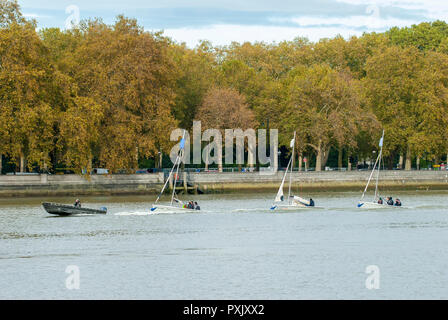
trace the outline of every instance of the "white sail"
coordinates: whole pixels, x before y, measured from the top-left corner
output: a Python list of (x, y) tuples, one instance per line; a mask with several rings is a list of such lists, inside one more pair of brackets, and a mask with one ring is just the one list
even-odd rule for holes
[(384, 129), (379, 144), (380, 150), (378, 164), (378, 170), (376, 180), (376, 185), (375, 189), (374, 202), (377, 201), (378, 197), (379, 197), (378, 192), (378, 188), (379, 178), (381, 167), (382, 154), (383, 150), (384, 133)]
[(298, 204), (307, 205), (305, 206), (310, 206), (310, 200), (307, 200), (302, 198), (298, 196), (293, 196), (292, 200)]
[(383, 149), (384, 135), (384, 131), (383, 129), (383, 133), (379, 143), (380, 151), (380, 152), (376, 160), (371, 173), (368, 180), (365, 188), (361, 198), (358, 204), (358, 207), (362, 207), (364, 205), (363, 200), (376, 169), (378, 169), (376, 179), (375, 193), (374, 196), (373, 203), (377, 203), (376, 202), (379, 196), (378, 195), (378, 187), (379, 177), (381, 166), (382, 153)]
[[(176, 198), (176, 185), (178, 178), (179, 167), (182, 159), (183, 159), (183, 154), (185, 146), (185, 136), (186, 132), (185, 129), (180, 143), (180, 149), (176, 158), (175, 162), (163, 187), (159, 195), (153, 205), (153, 208), (151, 208), (151, 211), (157, 210), (155, 206), (159, 201), (165, 190), (172, 176), (174, 177), (173, 186), (173, 191), (171, 199), (171, 206), (172, 206), (174, 202), (182, 204), (182, 202)], [(176, 168), (176, 174), (173, 176), (174, 171)]]
[(275, 202), (280, 202), (284, 201), (284, 194), (283, 189), (286, 178), (289, 168), (289, 166), (291, 162), (291, 159), (286, 170), (285, 171), (284, 178), (283, 176), (282, 182), (278, 191), (277, 195), (275, 199)]
[[(290, 146), (292, 150), (291, 156), (287, 167), (284, 174), (280, 187), (277, 194), (275, 198), (275, 203), (271, 206), (270, 210), (297, 210), (307, 208), (315, 208), (314, 201), (311, 199), (307, 200), (297, 196), (291, 195), (292, 177), (293, 170), (294, 164), (294, 156), (296, 137), (296, 132), (294, 132), (294, 138), (290, 141)], [(284, 196), (283, 190), (285, 181), (288, 174), (289, 174), (289, 186), (288, 197), (286, 203), (276, 204), (276, 203), (285, 201)]]
[(295, 143), (296, 136), (296, 132), (294, 132), (294, 138), (291, 140), (290, 145), (291, 149), (292, 147), (291, 160), (291, 172), (289, 182), (288, 200), (289, 203), (290, 201), (291, 194), (292, 180), (292, 174), (294, 167)]
[(282, 202), (284, 199), (283, 186), (285, 179), (283, 179), (282, 183), (275, 198), (275, 202)]

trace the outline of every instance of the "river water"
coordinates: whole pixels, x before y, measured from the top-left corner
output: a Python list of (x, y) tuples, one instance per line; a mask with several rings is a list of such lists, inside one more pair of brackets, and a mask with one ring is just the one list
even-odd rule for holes
[[(423, 191), (390, 194), (401, 199), (408, 208), (394, 208), (381, 211), (356, 209), (359, 193), (344, 192), (314, 193), (310, 195), (322, 209), (304, 210), (300, 212), (273, 213), (268, 210), (274, 194), (202, 195), (196, 197), (203, 209), (200, 213), (166, 214), (148, 214), (153, 197), (108, 197), (82, 198), (83, 206), (97, 208), (104, 206), (108, 208), (108, 214), (104, 216), (55, 217), (46, 213), (40, 205), (40, 199), (0, 199), (0, 299), (444, 299), (448, 298), (448, 193)], [(44, 201), (74, 203), (73, 198), (48, 198)], [(374, 289), (367, 289), (366, 279), (369, 284), (375, 284)]]

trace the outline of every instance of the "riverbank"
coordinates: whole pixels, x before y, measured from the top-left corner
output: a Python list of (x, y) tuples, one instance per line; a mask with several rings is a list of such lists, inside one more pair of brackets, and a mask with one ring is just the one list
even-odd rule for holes
[[(59, 196), (67, 196), (90, 195), (96, 196), (105, 195), (131, 195), (158, 194), (165, 181), (163, 173), (153, 174), (117, 175), (94, 175), (87, 178), (77, 175), (62, 175), (0, 176), (0, 197)], [(206, 193), (231, 193), (240, 192), (277, 191), (283, 175), (283, 171), (272, 174), (256, 172), (252, 173), (186, 173), (180, 175), (181, 179), (186, 179), (190, 185), (196, 186)], [(325, 171), (321, 172), (295, 172), (292, 177), (294, 190), (313, 191), (343, 190), (352, 191), (362, 191), (370, 175), (370, 171), (352, 171), (346, 172)], [(444, 171), (382, 171), (380, 185), (382, 190), (386, 189), (417, 190), (448, 190), (448, 172)]]

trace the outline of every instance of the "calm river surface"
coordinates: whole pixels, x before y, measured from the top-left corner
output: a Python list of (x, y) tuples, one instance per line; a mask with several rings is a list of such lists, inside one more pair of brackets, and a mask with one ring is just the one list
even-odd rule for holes
[[(322, 209), (273, 214), (269, 210), (274, 194), (222, 195), (207, 195), (197, 196), (203, 211), (196, 214), (147, 214), (154, 197), (108, 197), (82, 198), (83, 206), (97, 208), (105, 206), (109, 209), (106, 216), (55, 217), (45, 213), (40, 204), (40, 199), (0, 199), (0, 299), (430, 299), (448, 299), (448, 193), (423, 191), (390, 194), (401, 198), (406, 208), (377, 211), (356, 209), (359, 193), (314, 193), (310, 195)], [(371, 265), (378, 266), (380, 289), (371, 290), (366, 289), (366, 268)], [(67, 266), (78, 266), (80, 285), (78, 290), (66, 289), (66, 280), (74, 274), (65, 273)], [(42, 200), (63, 203), (73, 203), (74, 198), (47, 198)]]

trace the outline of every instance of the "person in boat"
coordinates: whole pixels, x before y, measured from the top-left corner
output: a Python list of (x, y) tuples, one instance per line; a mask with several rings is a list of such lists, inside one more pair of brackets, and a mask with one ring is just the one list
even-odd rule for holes
[(76, 199), (75, 204), (74, 202), (74, 207), (79, 208), (81, 208), (81, 203), (79, 199)]
[(201, 210), (201, 209), (197, 202), (194, 202), (195, 211), (196, 210)]
[(193, 201), (189, 201), (187, 208), (190, 209), (194, 209), (194, 206)]
[(309, 205), (310, 207), (314, 207), (315, 205), (315, 203), (313, 199), (311, 197), (309, 202), (310, 204)]
[(393, 206), (394, 204), (393, 198), (392, 197), (388, 197), (387, 202), (387, 204)]
[(383, 203), (383, 199), (380, 197), (378, 201), (379, 202), (377, 203), (382, 205)]
[(397, 198), (395, 201), (395, 204), (393, 205), (397, 206), (401, 206), (402, 205), (400, 199)]

